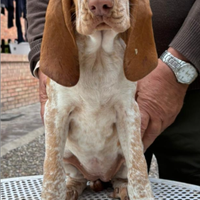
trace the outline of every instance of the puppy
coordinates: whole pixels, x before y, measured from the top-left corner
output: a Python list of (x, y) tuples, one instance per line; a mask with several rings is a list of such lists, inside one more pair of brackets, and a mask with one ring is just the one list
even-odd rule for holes
[(151, 25), (151, 13), (148, 0), (71, 0), (50, 0), (47, 11), (45, 27), (41, 53), (41, 69), (49, 78), (47, 85), (48, 100), (45, 107), (45, 137), (46, 152), (44, 166), (44, 173), (42, 199), (49, 200), (77, 200), (85, 188), (87, 181), (95, 181), (100, 180), (106, 182), (111, 180), (114, 190), (112, 197), (124, 200), (154, 200), (152, 193), (143, 152), (140, 129), (140, 114), (138, 106), (135, 100), (136, 81), (150, 72), (157, 65), (157, 58)]

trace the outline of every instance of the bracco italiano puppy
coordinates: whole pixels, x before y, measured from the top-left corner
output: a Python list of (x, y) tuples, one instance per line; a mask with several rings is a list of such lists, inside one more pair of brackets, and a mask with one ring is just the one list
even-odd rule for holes
[(136, 81), (149, 73), (157, 64), (157, 58), (151, 24), (151, 12), (148, 0), (50, 0), (47, 10), (44, 34), (41, 52), (41, 69), (49, 78), (47, 85), (48, 100), (45, 109), (46, 153), (44, 165), (44, 174), (42, 200), (76, 200), (86, 187), (86, 181), (93, 181), (98, 184), (102, 181), (107, 182), (111, 180), (114, 190), (112, 197), (124, 200), (154, 200), (152, 193), (143, 152), (140, 129), (140, 114), (138, 106), (134, 98), (136, 90)]

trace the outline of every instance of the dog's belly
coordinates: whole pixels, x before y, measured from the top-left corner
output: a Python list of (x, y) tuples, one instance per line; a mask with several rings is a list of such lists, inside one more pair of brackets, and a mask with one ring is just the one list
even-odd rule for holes
[(110, 160), (101, 161), (97, 158), (93, 158), (90, 160), (89, 160), (87, 164), (83, 164), (75, 157), (77, 156), (72, 155), (72, 156), (68, 158), (64, 158), (64, 162), (68, 163), (66, 164), (71, 164), (77, 168), (83, 175), (87, 180), (94, 181), (98, 179), (102, 180), (102, 181), (106, 182), (110, 181), (113, 176), (117, 173), (124, 162), (125, 161), (123, 157), (120, 155), (119, 154), (116, 160), (112, 163), (111, 163), (109, 168), (105, 167), (105, 163), (109, 161)]
[[(70, 124), (69, 131), (67, 139), (65, 152), (65, 156), (64, 160), (69, 163), (73, 165), (81, 171), (85, 178), (89, 180), (93, 180), (100, 179), (103, 181), (109, 181), (117, 172), (120, 168), (124, 160), (121, 148), (119, 141), (115, 121), (116, 123), (116, 113), (114, 109), (104, 107), (96, 110), (88, 111), (88, 109), (78, 110), (75, 109), (74, 113), (72, 113), (72, 118)], [(69, 151), (71, 152), (69, 155)]]

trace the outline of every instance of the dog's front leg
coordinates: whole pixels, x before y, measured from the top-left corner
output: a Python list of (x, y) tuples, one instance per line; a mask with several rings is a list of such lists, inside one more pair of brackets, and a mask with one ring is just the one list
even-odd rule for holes
[(150, 183), (148, 178), (146, 162), (143, 153), (143, 147), (141, 139), (141, 135), (140, 126), (141, 122), (139, 109), (137, 103), (133, 100), (129, 102), (125, 102), (117, 108), (117, 129), (122, 150), (125, 157), (127, 170), (128, 170), (127, 176), (128, 180), (128, 188), (127, 186), (129, 198), (131, 200), (154, 200)]
[(45, 111), (45, 145), (46, 151), (44, 165), (43, 190), (42, 188), (42, 200), (66, 200), (66, 179), (65, 181), (66, 176), (64, 171), (63, 162), (63, 156), (64, 148), (67, 136), (68, 126), (68, 119), (69, 113), (62, 111), (62, 112), (55, 106), (55, 102), (50, 97), (46, 104)]

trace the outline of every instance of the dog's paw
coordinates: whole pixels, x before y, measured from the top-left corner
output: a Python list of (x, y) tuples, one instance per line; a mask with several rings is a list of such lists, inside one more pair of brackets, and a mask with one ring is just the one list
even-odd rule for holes
[(66, 200), (77, 200), (78, 198), (78, 192), (75, 190), (68, 190), (66, 194)]
[(121, 187), (123, 188), (116, 187), (115, 189), (114, 187), (114, 191), (108, 196), (111, 198), (117, 198), (123, 200), (129, 200), (128, 192), (126, 187)]
[(103, 183), (99, 180), (95, 180), (97, 181), (90, 181), (90, 187), (93, 191), (98, 192), (102, 191), (103, 189)]
[(90, 181), (90, 187), (93, 191), (98, 192), (102, 191), (103, 190), (109, 188), (107, 187), (112, 187), (112, 186), (111, 182), (102, 182), (101, 180), (98, 180), (94, 181)]

